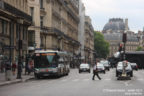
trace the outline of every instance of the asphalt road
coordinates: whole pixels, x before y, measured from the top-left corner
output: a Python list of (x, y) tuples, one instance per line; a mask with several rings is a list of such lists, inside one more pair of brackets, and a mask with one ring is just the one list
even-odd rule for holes
[(0, 87), (0, 96), (144, 96), (144, 70), (134, 71), (134, 77), (129, 80), (117, 80), (117, 78), (115, 76), (115, 69), (111, 69), (111, 70), (106, 72), (106, 74), (100, 74), (100, 77), (103, 79), (98, 81), (97, 76), (93, 82), (92, 77), (92, 72), (91, 74), (87, 73), (83, 73), (79, 74), (77, 69), (72, 69), (69, 75), (64, 77), (58, 78), (48, 78), (37, 80), (33, 80), (23, 83), (21, 83), (10, 85)]

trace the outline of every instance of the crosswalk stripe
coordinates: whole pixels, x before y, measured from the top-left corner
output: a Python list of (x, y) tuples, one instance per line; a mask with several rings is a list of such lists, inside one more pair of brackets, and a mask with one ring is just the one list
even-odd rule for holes
[[(71, 81), (74, 82), (83, 81), (87, 82), (85, 81), (90, 81), (92, 79), (87, 78), (85, 79), (74, 79), (70, 80), (66, 79), (61, 80), (61, 82)], [(101, 80), (109, 81), (112, 79), (108, 78), (107, 79), (103, 79)], [(141, 80), (141, 79), (140, 78), (140, 80)]]

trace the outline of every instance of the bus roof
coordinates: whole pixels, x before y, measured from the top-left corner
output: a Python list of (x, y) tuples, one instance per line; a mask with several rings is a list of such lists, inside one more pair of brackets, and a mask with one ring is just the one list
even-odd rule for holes
[(55, 50), (36, 50), (35, 53), (44, 53), (55, 52), (59, 52)]
[(35, 53), (54, 53), (63, 54), (67, 54), (67, 52), (66, 51), (62, 51), (52, 50), (36, 50)]

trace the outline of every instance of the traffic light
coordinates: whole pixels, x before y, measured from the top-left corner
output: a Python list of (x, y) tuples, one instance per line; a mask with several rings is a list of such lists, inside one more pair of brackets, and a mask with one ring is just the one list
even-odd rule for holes
[(121, 43), (119, 46), (119, 52), (121, 52), (123, 48), (122, 49), (123, 45)]
[(123, 33), (123, 40), (122, 38), (123, 42), (125, 42), (127, 41), (127, 34), (125, 33)]

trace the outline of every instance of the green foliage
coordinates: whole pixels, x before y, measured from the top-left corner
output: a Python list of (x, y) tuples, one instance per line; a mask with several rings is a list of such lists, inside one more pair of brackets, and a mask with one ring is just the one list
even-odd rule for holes
[(98, 32), (95, 31), (94, 34), (94, 47), (97, 53), (97, 57), (100, 58), (106, 58), (109, 53), (109, 46), (110, 46), (108, 42), (104, 40), (104, 37), (102, 33)]
[(138, 46), (136, 50), (137, 51), (143, 51), (143, 47), (139, 46)]

